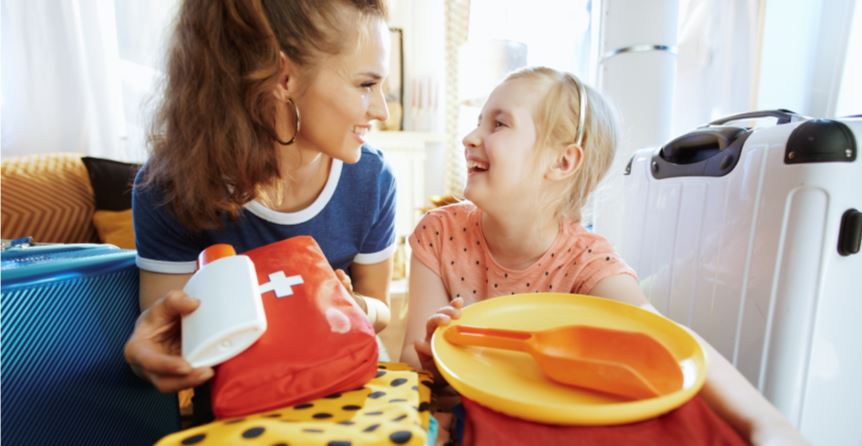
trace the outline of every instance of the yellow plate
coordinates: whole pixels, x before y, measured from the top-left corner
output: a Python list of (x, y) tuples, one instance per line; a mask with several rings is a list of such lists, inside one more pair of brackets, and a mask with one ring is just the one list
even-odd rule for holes
[(572, 425), (610, 425), (628, 423), (655, 417), (682, 405), (697, 393), (705, 381), (707, 368), (705, 356), (699, 344), (691, 334), (668, 319), (635, 306), (608, 299), (582, 295), (555, 293), (534, 293), (497, 297), (464, 307), (460, 319), (452, 323), (519, 330), (542, 330), (560, 326), (580, 324), (642, 332), (651, 335), (672, 352), (678, 361), (684, 377), (683, 388), (671, 394), (642, 400), (628, 401), (584, 389), (557, 384), (545, 376), (531, 356), (525, 353), (478, 347), (462, 347), (449, 344), (443, 336), (444, 326), (435, 331), (432, 341), (432, 350), (438, 370), (458, 392), (494, 410), (519, 418), (551, 424)]

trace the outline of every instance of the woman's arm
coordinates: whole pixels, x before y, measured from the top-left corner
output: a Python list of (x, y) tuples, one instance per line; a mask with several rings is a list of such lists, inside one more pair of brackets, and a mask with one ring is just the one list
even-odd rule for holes
[[(353, 263), (351, 267), (351, 279), (353, 290), (358, 294), (366, 298), (372, 298), (383, 302), (388, 310), (389, 306), (389, 288), (391, 276), (392, 262), (391, 257), (386, 260), (378, 263), (370, 264), (365, 264)], [(377, 310), (374, 328), (376, 332), (382, 331), (390, 322), (390, 311), (381, 311), (383, 308)]]
[(441, 308), (449, 304), (447, 293), (440, 277), (411, 255), (408, 295), (408, 315), (404, 340), (401, 353), (400, 360), (417, 369), (422, 369), (415, 347), (416, 342), (425, 341), (427, 328), (428, 318)]
[[(700, 394), (714, 411), (727, 422), (744, 438), (755, 445), (772, 444), (808, 444), (805, 440), (789, 421), (735, 368), (714, 348), (690, 329), (704, 349), (709, 365), (706, 382)], [(626, 275), (615, 275), (599, 281), (590, 292), (591, 295), (618, 300), (639, 306), (652, 312), (659, 313), (649, 302), (633, 277)]]
[(127, 361), (137, 374), (152, 382), (155, 387), (161, 391), (168, 393), (196, 386), (208, 380), (214, 374), (211, 367), (192, 368), (181, 356), (181, 335), (180, 330), (182, 317), (194, 311), (200, 303), (180, 291), (191, 275), (175, 275), (152, 273), (141, 270), (140, 281), (140, 304), (143, 311), (138, 318), (133, 332), (125, 345), (124, 354)]
[(156, 273), (140, 270), (139, 302), (141, 311), (151, 307), (157, 300), (167, 295), (170, 290), (182, 290), (190, 278), (192, 274), (170, 274)]

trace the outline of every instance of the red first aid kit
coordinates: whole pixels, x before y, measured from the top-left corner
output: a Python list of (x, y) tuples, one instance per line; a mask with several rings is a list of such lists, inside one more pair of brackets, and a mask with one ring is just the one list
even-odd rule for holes
[(312, 237), (298, 236), (242, 253), (254, 263), (266, 318), (266, 331), (251, 347), (216, 367), (212, 387), (212, 408), (216, 418), (235, 417), (286, 406), (359, 387), (375, 376), (378, 356), (376, 335), (370, 322), (338, 279), (318, 245)]

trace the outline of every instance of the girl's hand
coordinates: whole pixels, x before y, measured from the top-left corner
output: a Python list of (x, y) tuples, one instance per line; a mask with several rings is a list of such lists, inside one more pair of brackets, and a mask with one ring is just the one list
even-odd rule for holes
[(165, 394), (200, 385), (212, 377), (214, 372), (211, 367), (192, 368), (190, 364), (181, 357), (181, 317), (192, 312), (199, 306), (199, 301), (190, 297), (183, 292), (174, 290), (158, 300), (138, 317), (134, 330), (124, 348), (124, 357), (138, 375), (152, 382), (157, 389)]
[(431, 374), (435, 382), (439, 383), (443, 382), (442, 377), (437, 369), (433, 359), (431, 344), (432, 337), (437, 327), (449, 324), (454, 319), (459, 319), (461, 313), (460, 309), (464, 306), (463, 298), (456, 298), (450, 302), (450, 304), (441, 308), (427, 319), (426, 324), (426, 339), (414, 342), (414, 346), (421, 365), (423, 369)]

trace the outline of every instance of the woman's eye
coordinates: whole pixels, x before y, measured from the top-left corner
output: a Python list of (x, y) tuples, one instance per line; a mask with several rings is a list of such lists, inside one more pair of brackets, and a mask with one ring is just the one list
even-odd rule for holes
[(506, 124), (498, 120), (495, 120), (494, 123), (494, 127), (497, 128), (502, 127), (506, 127)]
[(368, 89), (369, 89), (374, 87), (377, 83), (372, 81), (370, 82), (365, 82), (359, 85), (363, 88)]

